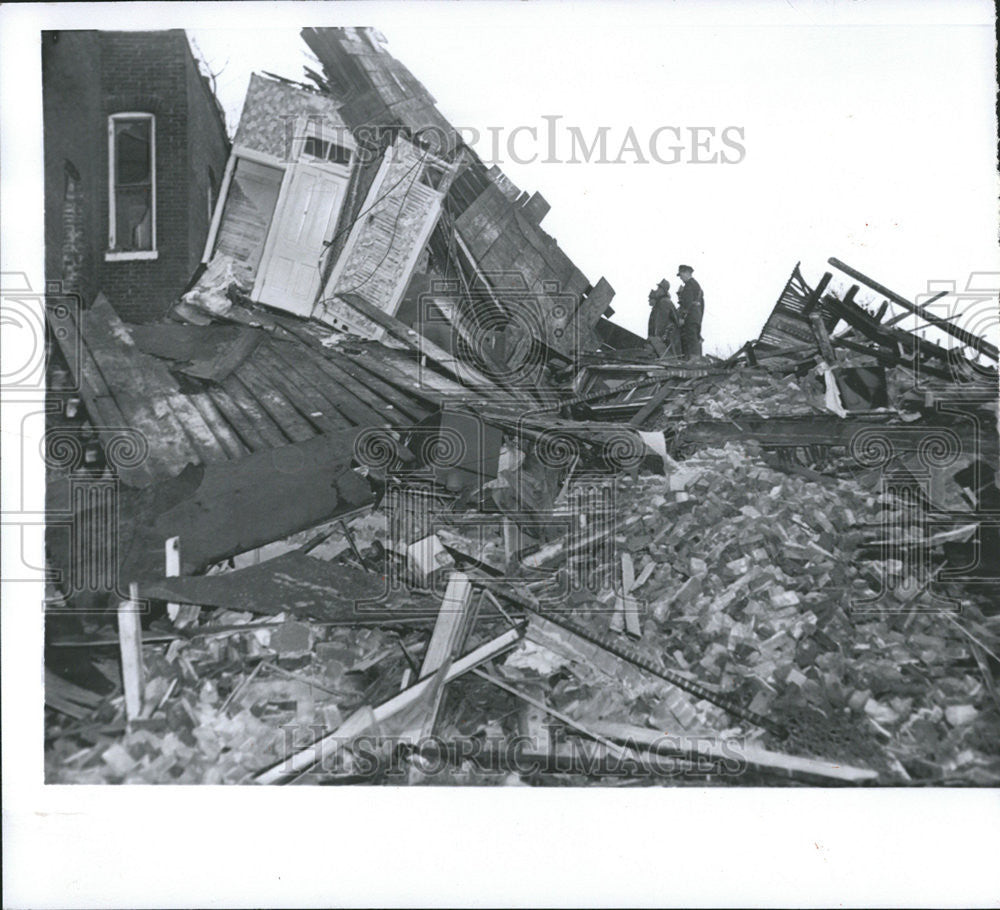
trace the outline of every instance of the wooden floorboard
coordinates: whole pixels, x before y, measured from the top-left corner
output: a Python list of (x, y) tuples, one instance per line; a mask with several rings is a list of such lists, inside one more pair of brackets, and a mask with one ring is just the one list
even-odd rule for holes
[(198, 410), (205, 422), (212, 430), (230, 460), (234, 460), (246, 456), (251, 450), (240, 439), (225, 417), (219, 410), (206, 391), (188, 393), (188, 397), (194, 407)]
[(271, 417), (241, 381), (238, 371), (224, 378), (221, 384), (222, 389), (227, 393), (231, 399), (244, 413), (252, 424), (267, 443), (269, 447), (281, 446), (293, 441)]
[(355, 393), (355, 388), (346, 388), (337, 382), (316, 363), (318, 356), (309, 351), (296, 351), (289, 347), (282, 347), (282, 343), (275, 343), (271, 353), (279, 362), (287, 364), (287, 368), (295, 373), (301, 383), (311, 389), (328, 402), (328, 407), (336, 413), (348, 424), (363, 426), (378, 425), (386, 421), (384, 416), (370, 407)]
[[(347, 388), (361, 388), (370, 396), (369, 401), (372, 407), (380, 411), (389, 406), (403, 418), (402, 423), (417, 422), (432, 411), (412, 396), (388, 383), (379, 375), (367, 369), (363, 364), (346, 354), (331, 352), (321, 359), (316, 358), (317, 364), (333, 378)], [(392, 419), (393, 423), (400, 422)]]
[(206, 389), (206, 394), (245, 447), (251, 452), (255, 452), (274, 447), (261, 434), (248, 416), (224, 389), (217, 385), (211, 385)]
[(352, 425), (325, 397), (321, 395), (291, 366), (283, 363), (261, 345), (254, 354), (253, 367), (296, 408), (302, 418), (318, 432), (325, 433), (347, 428)]
[(321, 432), (315, 423), (304, 418), (296, 406), (265, 377), (252, 361), (245, 361), (235, 374), (263, 408), (281, 428), (284, 433), (295, 442), (301, 442)]

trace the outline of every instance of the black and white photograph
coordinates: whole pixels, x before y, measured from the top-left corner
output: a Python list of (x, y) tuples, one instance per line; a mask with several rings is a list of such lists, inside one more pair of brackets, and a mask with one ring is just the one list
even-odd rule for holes
[[(995, 8), (986, 2), (679, 2), (13, 4), (4, 8), (2, 192), (4, 767), (30, 783), (36, 802), (4, 773), (6, 891), (11, 906), (613, 905), (998, 906), (995, 866), (1000, 779), (1000, 276)], [(279, 861), (324, 855), (341, 871), (282, 883)], [(84, 868), (74, 844), (98, 854), (62, 891), (24, 859)], [(233, 831), (213, 871), (207, 828), (219, 820)], [(533, 870), (523, 881), (497, 858), (521, 845)], [(137, 855), (130, 863), (101, 854), (99, 830)], [(734, 856), (732, 879), (704, 857)], [(667, 843), (701, 857), (689, 872)], [(225, 855), (251, 867), (239, 884)]]

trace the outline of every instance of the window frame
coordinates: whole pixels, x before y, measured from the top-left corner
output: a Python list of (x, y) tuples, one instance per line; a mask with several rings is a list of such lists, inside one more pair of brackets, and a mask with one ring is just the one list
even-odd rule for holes
[[(108, 139), (108, 248), (104, 255), (105, 261), (120, 261), (153, 260), (158, 259), (157, 233), (156, 152), (156, 116), (150, 112), (130, 111), (110, 114), (107, 121)], [(116, 248), (116, 161), (115, 128), (117, 122), (127, 120), (146, 120), (150, 122), (151, 238), (151, 250), (120, 250)]]
[[(303, 163), (330, 169), (340, 176), (349, 176), (357, 160), (358, 149), (357, 144), (346, 125), (335, 126), (331, 129), (323, 121), (313, 117), (296, 117), (290, 159), (287, 164)], [(333, 161), (327, 157), (317, 157), (304, 151), (309, 138), (328, 145), (327, 155), (331, 147), (335, 146), (348, 153), (348, 161), (344, 162)]]

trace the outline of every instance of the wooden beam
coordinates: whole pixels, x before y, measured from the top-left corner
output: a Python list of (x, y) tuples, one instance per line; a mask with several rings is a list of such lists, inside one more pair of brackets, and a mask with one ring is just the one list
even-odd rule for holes
[[(323, 759), (328, 759), (347, 744), (350, 738), (370, 727), (384, 722), (427, 695), (433, 678), (428, 676), (371, 710), (370, 721), (360, 731), (346, 729), (346, 724), (309, 746), (288, 757), (282, 762), (257, 775), (254, 782), (262, 784), (273, 784), (304, 771)], [(465, 656), (454, 661), (447, 671), (444, 682), (449, 682), (513, 647), (521, 639), (521, 628), (509, 630), (477, 648)]]
[(419, 674), (421, 679), (437, 671), (449, 656), (453, 655), (467, 628), (473, 591), (472, 583), (468, 576), (461, 572), (452, 572), (444, 595), (438, 617)]
[(878, 779), (878, 772), (869, 769), (855, 767), (838, 762), (793, 756), (764, 749), (757, 745), (736, 739), (726, 740), (720, 745), (712, 744), (704, 736), (672, 737), (659, 731), (628, 724), (603, 721), (595, 721), (589, 725), (594, 732), (614, 741), (647, 747), (653, 754), (676, 755), (693, 755), (706, 758), (730, 766), (734, 763), (745, 763), (747, 767), (799, 780), (820, 780), (850, 784), (875, 783)]
[[(920, 311), (921, 316), (925, 316), (924, 309), (940, 299), (948, 295), (949, 291), (942, 291), (937, 294), (921, 305), (916, 305)], [(890, 326), (897, 324), (913, 313), (906, 309), (904, 312), (893, 317), (883, 324)]]
[(808, 318), (813, 334), (816, 339), (823, 357), (827, 364), (831, 366), (835, 365), (837, 361), (831, 342), (830, 337), (826, 329), (822, 316), (818, 313), (813, 312), (809, 314)]
[(131, 582), (129, 588), (129, 600), (120, 602), (117, 613), (124, 694), (127, 721), (131, 722), (140, 716), (142, 709), (144, 682), (144, 674), (139, 600), (137, 583)]
[(580, 303), (575, 316), (576, 322), (591, 331), (608, 310), (611, 302), (615, 295), (615, 291), (606, 278), (601, 277), (598, 282)]
[[(428, 357), (449, 372), (460, 383), (488, 390), (503, 385), (439, 347), (432, 341), (394, 316), (389, 315), (356, 294), (346, 294), (342, 299), (364, 316), (379, 324), (394, 338), (421, 354)], [(534, 406), (534, 399), (525, 392), (511, 389), (509, 393), (522, 402)]]
[(385, 328), (389, 335), (416, 351), (427, 356), (451, 373), (459, 382), (466, 383), (471, 381), (486, 388), (496, 387), (496, 382), (441, 348), (409, 326), (354, 294), (346, 294), (343, 299), (360, 313)]
[(832, 279), (832, 274), (828, 272), (823, 274), (819, 282), (807, 299), (802, 310), (802, 315), (808, 317), (818, 304), (829, 283)]
[(634, 567), (632, 558), (629, 553), (622, 553), (623, 582), (623, 610), (624, 626), (626, 634), (634, 638), (641, 638), (642, 633), (638, 607), (638, 603), (631, 593), (635, 585)]
[(837, 259), (832, 257), (827, 261), (831, 265), (901, 306), (911, 313), (922, 316), (932, 325), (982, 354), (994, 360), (1000, 360), (1000, 349), (987, 341), (929, 312), (926, 305), (919, 306)]
[(651, 396), (650, 398), (628, 422), (629, 426), (639, 428), (652, 414), (655, 410), (663, 405), (664, 401), (668, 398), (675, 387), (671, 381), (664, 381)]

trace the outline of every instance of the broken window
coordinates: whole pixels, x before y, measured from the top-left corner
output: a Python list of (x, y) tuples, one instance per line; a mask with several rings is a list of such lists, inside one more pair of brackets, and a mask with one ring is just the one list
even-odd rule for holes
[(302, 152), (303, 156), (346, 166), (350, 163), (351, 154), (348, 149), (329, 141), (324, 140), (316, 136), (306, 136)]
[(155, 182), (155, 119), (153, 114), (113, 114), (109, 119), (110, 196), (109, 217), (109, 251), (113, 254), (156, 253)]

